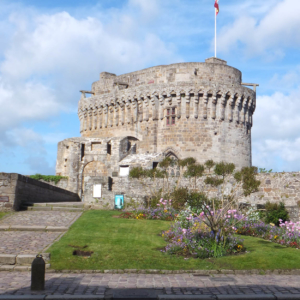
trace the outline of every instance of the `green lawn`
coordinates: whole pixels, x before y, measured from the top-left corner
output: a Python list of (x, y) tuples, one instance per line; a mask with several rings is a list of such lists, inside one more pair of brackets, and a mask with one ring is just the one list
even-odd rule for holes
[[(51, 267), (54, 269), (95, 269), (99, 270), (112, 269), (160, 269), (167, 270), (190, 269), (263, 269), (300, 269), (300, 250), (289, 248), (257, 238), (245, 237), (245, 246), (250, 253), (223, 257), (216, 259), (196, 259), (190, 258), (186, 260), (182, 257), (178, 256), (172, 256), (158, 251), (167, 244), (160, 235), (161, 231), (169, 228), (170, 222), (165, 221), (143, 220), (134, 220), (114, 218), (111, 216), (119, 214), (119, 212), (107, 211), (87, 211), (74, 223), (66, 234), (46, 252), (51, 252)], [(87, 245), (84, 251), (90, 250), (94, 252), (90, 258), (76, 256), (72, 255), (75, 246), (82, 247)]]

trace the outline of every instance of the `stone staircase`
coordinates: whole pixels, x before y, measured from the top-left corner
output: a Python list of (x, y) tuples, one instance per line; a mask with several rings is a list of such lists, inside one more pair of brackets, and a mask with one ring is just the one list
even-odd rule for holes
[(22, 204), (21, 210), (34, 211), (61, 211), (76, 212), (80, 212), (84, 210), (84, 204), (81, 202), (66, 202), (46, 203), (35, 203), (27, 202)]

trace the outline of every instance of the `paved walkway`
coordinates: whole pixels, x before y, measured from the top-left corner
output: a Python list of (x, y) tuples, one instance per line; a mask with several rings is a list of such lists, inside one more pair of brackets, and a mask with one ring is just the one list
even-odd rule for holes
[(170, 275), (148, 274), (82, 274), (70, 273), (66, 274), (62, 273), (46, 273), (46, 278), (45, 291), (41, 292), (31, 292), (30, 289), (31, 272), (0, 272), (0, 295), (31, 295), (35, 294), (40, 295), (94, 295), (113, 296), (115, 289), (122, 289), (149, 288), (154, 290), (157, 294), (172, 295), (240, 295), (242, 300), (245, 295), (273, 295), (285, 297), (284, 295), (294, 295), (300, 299), (300, 275), (225, 275), (203, 276), (195, 276), (191, 274), (174, 274)]
[[(15, 227), (19, 226), (19, 230), (12, 230), (0, 231), (0, 255), (3, 254), (36, 254), (42, 252), (62, 235), (62, 229), (58, 232), (54, 230), (61, 228), (66, 230), (81, 214), (81, 212), (43, 211), (21, 211), (13, 214), (0, 220), (0, 227), (15, 226)], [(49, 228), (48, 226), (52, 226), (52, 230), (46, 231), (42, 226)], [(27, 228), (23, 227), (27, 226)], [(0, 276), (2, 276), (1, 272)]]
[(75, 218), (81, 213), (75, 212), (71, 212), (49, 211), (20, 211), (0, 220), (0, 226), (12, 225), (27, 226), (56, 226), (58, 227), (63, 226), (67, 227), (71, 225)]

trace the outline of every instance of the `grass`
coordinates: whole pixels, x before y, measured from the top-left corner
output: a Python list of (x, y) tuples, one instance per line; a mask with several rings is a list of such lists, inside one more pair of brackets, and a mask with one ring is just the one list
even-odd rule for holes
[(0, 219), (6, 215), (10, 213), (11, 212), (0, 212)]
[[(167, 244), (160, 235), (161, 231), (169, 228), (171, 222), (155, 220), (136, 220), (113, 218), (113, 216), (121, 213), (113, 211), (87, 211), (73, 224), (68, 232), (46, 252), (51, 252), (51, 267), (58, 270), (63, 269), (77, 270), (82, 269), (86, 270), (91, 269), (103, 270), (108, 269), (146, 269), (181, 270), (201, 269), (205, 270), (212, 269), (233, 269), (237, 270), (256, 269), (266, 270), (279, 269), (300, 269), (300, 250), (289, 248), (257, 238), (249, 237), (244, 237), (245, 241), (244, 243), (249, 253), (212, 259), (195, 259), (191, 258), (186, 260), (182, 257), (178, 256), (171, 256), (165, 253), (158, 251)], [(75, 249), (94, 252), (90, 258), (71, 255)], [(88, 246), (82, 250), (83, 246)]]

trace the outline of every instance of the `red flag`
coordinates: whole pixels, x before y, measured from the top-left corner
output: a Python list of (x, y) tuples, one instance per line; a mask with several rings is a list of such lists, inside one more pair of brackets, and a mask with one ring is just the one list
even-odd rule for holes
[(214, 6), (216, 9), (216, 15), (218, 15), (219, 11), (219, 6), (218, 1), (220, 0), (215, 0), (215, 2)]

